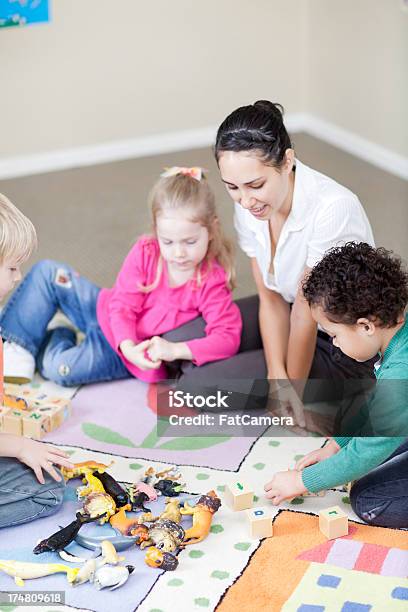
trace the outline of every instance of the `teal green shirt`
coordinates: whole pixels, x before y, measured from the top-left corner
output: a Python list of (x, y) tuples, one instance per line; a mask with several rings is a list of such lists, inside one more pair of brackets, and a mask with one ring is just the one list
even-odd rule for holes
[[(333, 437), (341, 448), (336, 454), (323, 461), (305, 468), (302, 473), (302, 479), (305, 486), (310, 492), (316, 492), (337, 486), (360, 478), (383, 462), (406, 440), (406, 436), (393, 438), (391, 433), (389, 437)], [(386, 432), (387, 424), (392, 424), (393, 431), (407, 432), (408, 407), (403, 385), (390, 385), (387, 391), (387, 400), (384, 404), (384, 392), (375, 393), (370, 403), (373, 414), (379, 415), (381, 422), (376, 424), (381, 428), (381, 432)], [(377, 380), (408, 380), (408, 319), (406, 319), (404, 325), (393, 337), (384, 353), (380, 365), (375, 373)], [(377, 411), (374, 404), (381, 404)], [(392, 397), (388, 394), (391, 389)]]

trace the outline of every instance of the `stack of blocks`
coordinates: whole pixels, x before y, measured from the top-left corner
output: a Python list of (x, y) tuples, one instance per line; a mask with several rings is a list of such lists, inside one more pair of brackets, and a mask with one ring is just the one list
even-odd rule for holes
[(5, 384), (3, 404), (0, 408), (0, 432), (7, 433), (41, 439), (45, 434), (58, 428), (65, 420), (71, 416), (71, 404), (70, 400), (53, 396), (49, 396), (40, 391), (33, 389), (23, 389), (18, 385)]
[(226, 485), (225, 492), (225, 498), (228, 505), (235, 511), (246, 511), (246, 515), (249, 522), (250, 531), (250, 535), (255, 538), (271, 537), (273, 534), (272, 515), (270, 509), (266, 507), (253, 508), (253, 504), (254, 492), (244, 481), (240, 480)]

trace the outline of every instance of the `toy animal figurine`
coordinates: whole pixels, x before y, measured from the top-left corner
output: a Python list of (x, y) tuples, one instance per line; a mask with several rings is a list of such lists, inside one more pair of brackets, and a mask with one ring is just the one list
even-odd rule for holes
[(165, 500), (165, 509), (162, 514), (158, 518), (162, 520), (168, 519), (176, 523), (180, 523), (182, 516), (180, 510), (180, 501), (177, 499), (168, 498), (168, 496)]
[(97, 570), (97, 564), (96, 559), (92, 558), (87, 560), (84, 564), (79, 570), (77, 574), (72, 583), (73, 587), (84, 583), (88, 581), (93, 582), (96, 570)]
[(155, 490), (153, 486), (144, 482), (139, 482), (136, 484), (131, 484), (127, 489), (131, 502), (139, 492), (145, 492), (148, 497), (148, 501), (156, 501), (158, 497), (159, 492)]
[(176, 523), (180, 523), (182, 517), (180, 511), (180, 501), (176, 499), (166, 498), (165, 501), (165, 509), (159, 516), (155, 516), (150, 512), (144, 513), (138, 517), (138, 524), (150, 523), (155, 522), (159, 520), (164, 520), (168, 519)]
[(181, 474), (178, 470), (178, 466), (171, 466), (173, 467), (167, 469), (160, 472), (156, 472), (156, 478), (160, 480), (161, 479), (180, 480), (181, 478)]
[(118, 508), (123, 506), (129, 503), (129, 496), (126, 492), (121, 486), (111, 475), (106, 472), (99, 473), (98, 471), (93, 472), (93, 476), (100, 480), (102, 484), (104, 489), (114, 500)]
[(155, 470), (153, 467), (149, 467), (145, 472), (145, 475), (143, 479), (141, 480), (145, 483), (149, 485), (152, 484), (152, 483), (155, 478)]
[(131, 502), (131, 507), (132, 511), (137, 512), (141, 510), (145, 512), (149, 512), (151, 510), (143, 505), (148, 501), (149, 501), (149, 497), (147, 493), (140, 491), (141, 492), (136, 492), (136, 495), (132, 496), (133, 495), (130, 496)]
[[(102, 542), (107, 539), (115, 546), (116, 551), (122, 551), (138, 543), (140, 537), (139, 535), (133, 536), (124, 536), (120, 535), (110, 536), (107, 537), (106, 534), (97, 536), (85, 536), (80, 533), (75, 538), (76, 543), (85, 548), (95, 551), (96, 554), (100, 554)], [(147, 535), (147, 527), (145, 527), (146, 533)]]
[(83, 507), (85, 513), (94, 518), (98, 516), (100, 517), (99, 522), (101, 525), (108, 521), (110, 517), (116, 513), (116, 505), (112, 497), (108, 493), (102, 492), (92, 493), (85, 499)]
[(136, 531), (141, 534), (143, 530), (138, 529), (142, 526), (138, 522), (137, 517), (131, 518), (126, 517), (126, 511), (130, 511), (132, 509), (130, 504), (123, 507), (113, 516), (109, 520), (111, 527), (121, 534), (127, 536), (132, 536), (136, 535)]
[(92, 493), (105, 493), (105, 490), (101, 481), (97, 478), (95, 476), (92, 472), (86, 471), (84, 474), (83, 482), (85, 486), (78, 487), (77, 492), (78, 500), (89, 495)]
[(73, 468), (60, 467), (63, 476), (66, 481), (76, 478), (83, 477), (86, 471), (94, 472), (96, 470), (101, 473), (107, 469), (114, 463), (113, 461), (108, 465), (107, 465), (93, 461), (87, 461), (83, 462), (75, 463)]
[(210, 530), (213, 516), (221, 505), (221, 500), (217, 497), (215, 492), (212, 490), (205, 495), (201, 496), (194, 507), (190, 507), (186, 501), (183, 508), (179, 508), (182, 515), (192, 515), (193, 519), (193, 526), (185, 532), (185, 537), (183, 542), (181, 545), (182, 547), (200, 542), (207, 536)]
[(118, 556), (117, 552), (113, 543), (109, 540), (104, 539), (101, 544), (101, 553), (102, 557), (101, 562), (103, 564), (116, 565), (120, 563), (120, 562), (124, 560), (124, 556)]
[(79, 557), (63, 550), (59, 550), (61, 551), (58, 551), (59, 556), (65, 561), (72, 563), (84, 563), (88, 560), (85, 558)]
[(99, 568), (95, 573), (94, 580), (93, 582), (98, 590), (109, 587), (111, 591), (123, 585), (127, 580), (129, 576), (134, 570), (134, 566), (129, 565), (125, 566), (116, 566), (114, 567), (106, 565)]
[(76, 520), (75, 520), (65, 527), (56, 532), (47, 538), (38, 543), (33, 550), (34, 554), (40, 554), (44, 552), (55, 552), (64, 549), (68, 544), (74, 540), (83, 524), (92, 522), (101, 517), (92, 517), (76, 512)]
[(152, 524), (152, 525), (148, 530), (148, 539), (141, 543), (140, 548), (143, 549), (148, 546), (154, 545), (163, 552), (173, 552), (182, 544), (185, 534), (184, 529), (178, 524), (170, 520), (160, 520)]
[(51, 574), (63, 572), (67, 574), (68, 582), (72, 583), (74, 580), (79, 570), (78, 568), (74, 568), (58, 563), (29, 563), (10, 560), (0, 560), (0, 570), (13, 577), (16, 585), (22, 587), (25, 579), (31, 579), (43, 577)]
[(159, 519), (161, 517), (155, 517), (152, 512), (148, 511), (150, 512), (143, 513), (137, 517), (137, 521), (139, 525), (141, 525), (145, 523), (148, 523), (153, 522)]
[(145, 562), (148, 566), (162, 569), (166, 571), (173, 571), (177, 568), (179, 563), (177, 557), (168, 552), (164, 552), (155, 547), (149, 547), (146, 554), (145, 558)]
[(179, 495), (182, 488), (184, 484), (177, 483), (170, 479), (162, 479), (157, 482), (154, 486), (155, 489), (159, 491), (164, 495), (168, 497), (174, 497)]
[(97, 559), (92, 558), (87, 561), (79, 571), (73, 582), (73, 586), (77, 586), (78, 584), (82, 584), (88, 581), (93, 583), (96, 573), (99, 568), (106, 564), (113, 566), (117, 565), (125, 558), (121, 556), (118, 556), (115, 548), (111, 541), (107, 540), (103, 540), (101, 543), (101, 551), (102, 557)]

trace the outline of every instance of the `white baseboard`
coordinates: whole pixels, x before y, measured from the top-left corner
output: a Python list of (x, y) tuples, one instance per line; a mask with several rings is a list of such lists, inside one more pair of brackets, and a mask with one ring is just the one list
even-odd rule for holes
[(216, 128), (203, 128), (153, 135), (132, 139), (120, 140), (92, 145), (28, 155), (0, 159), (0, 179), (5, 179), (28, 175), (38, 174), (73, 168), (113, 162), (134, 158), (170, 153), (209, 146), (215, 140)]
[(331, 122), (328, 122), (310, 114), (304, 114), (302, 118), (303, 122), (303, 131), (344, 151), (368, 162), (375, 166), (400, 178), (408, 180), (408, 158), (394, 152), (386, 148), (372, 142), (354, 133), (339, 127)]
[[(73, 168), (180, 151), (210, 146), (215, 142), (216, 126), (147, 136), (139, 138), (115, 141), (93, 145), (28, 155), (0, 159), (0, 180)], [(408, 158), (400, 155), (322, 119), (307, 113), (295, 113), (286, 115), (285, 122), (290, 133), (305, 132), (403, 179), (408, 180)]]

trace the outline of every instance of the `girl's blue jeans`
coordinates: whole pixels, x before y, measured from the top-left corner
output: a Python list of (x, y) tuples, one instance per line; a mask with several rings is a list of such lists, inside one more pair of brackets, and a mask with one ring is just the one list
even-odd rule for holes
[(59, 482), (55, 481), (44, 471), (45, 484), (39, 483), (32, 469), (13, 458), (0, 457), (0, 528), (16, 525), (50, 515), (57, 511), (62, 504), (65, 486), (64, 478)]
[[(72, 386), (82, 384), (127, 378), (131, 376), (120, 358), (108, 343), (98, 323), (96, 315), (96, 304), (100, 289), (68, 265), (49, 260), (43, 260), (35, 264), (14, 292), (0, 315), (1, 336), (6, 340), (14, 342), (25, 348), (35, 357), (38, 369), (42, 376), (64, 386)], [(78, 345), (75, 332), (67, 327), (59, 327), (47, 332), (48, 324), (58, 310), (61, 310), (76, 327), (85, 334), (85, 339)]]
[(378, 526), (394, 528), (408, 528), (408, 438), (386, 461), (360, 479), (351, 487), (350, 500), (354, 511), (361, 519), (370, 524)]

